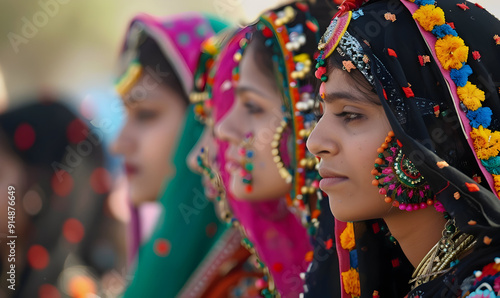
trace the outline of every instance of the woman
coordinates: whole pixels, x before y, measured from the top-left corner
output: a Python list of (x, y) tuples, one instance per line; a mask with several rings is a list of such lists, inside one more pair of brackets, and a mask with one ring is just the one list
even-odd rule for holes
[(478, 5), (453, 0), (402, 2), (382, 1), (349, 1), (344, 3), (320, 42), (316, 77), (321, 80), (320, 94), (323, 101), (323, 115), (308, 140), (308, 148), (321, 159), (319, 171), (322, 178), (320, 186), (329, 196), (331, 211), (338, 220), (354, 222), (355, 242), (350, 233), (339, 235), (340, 241), (357, 253), (358, 262), (349, 262), (349, 258), (341, 258), (343, 295), (370, 297), (400, 297), (406, 294), (410, 297), (492, 297), (499, 291), (500, 221), (500, 207), (495, 162), (497, 158), (496, 137), (499, 98), (498, 89), (500, 57), (496, 32), (500, 31), (500, 22)]
[(224, 229), (218, 222), (214, 210), (208, 206), (198, 177), (188, 170), (185, 164), (186, 155), (201, 133), (201, 126), (195, 121), (192, 109), (188, 107), (188, 96), (194, 85), (193, 77), (200, 58), (200, 46), (204, 40), (226, 26), (222, 23), (197, 13), (188, 13), (163, 19), (142, 15), (135, 18), (130, 25), (121, 59), (128, 68), (117, 87), (127, 107), (128, 119), (115, 145), (115, 151), (124, 154), (130, 184), (132, 201), (138, 204), (158, 198), (163, 210), (159, 220), (149, 239), (144, 243), (138, 256), (138, 262), (133, 279), (125, 293), (125, 297), (152, 296), (172, 297), (176, 295)]
[[(304, 139), (313, 122), (311, 93), (313, 88), (307, 80), (312, 77), (311, 61), (320, 26), (315, 18), (328, 20), (328, 10), (311, 11), (306, 3), (294, 3), (264, 13), (252, 28), (254, 34), (247, 47), (236, 54), (233, 58), (240, 62), (235, 71), (237, 81), (234, 104), (215, 126), (216, 138), (229, 143), (221, 164), (229, 174), (227, 185), (228, 192), (238, 200), (230, 203), (236, 217), (244, 228), (262, 261), (267, 266), (279, 292), (284, 297), (295, 297), (303, 291), (300, 273), (304, 271), (311, 260), (312, 248), (305, 230), (286, 205), (293, 203), (303, 216), (303, 221), (311, 235), (315, 234), (318, 210), (315, 183), (315, 158), (306, 152)], [(316, 215), (311, 219), (311, 213)]]
[(102, 142), (103, 134), (86, 123), (63, 104), (52, 100), (36, 98), (36, 101), (6, 112), (0, 116), (0, 136), (1, 186), (8, 195), (2, 196), (1, 206), (6, 215), (0, 217), (2, 234), (16, 236), (2, 241), (1, 255), (2, 271), (2, 284), (1, 295), (5, 297), (48, 297), (101, 295), (105, 293), (99, 280), (103, 273), (119, 268), (124, 262), (117, 253), (121, 249), (110, 241), (109, 229), (116, 228), (111, 218), (107, 216), (104, 209), (111, 178), (105, 166)]

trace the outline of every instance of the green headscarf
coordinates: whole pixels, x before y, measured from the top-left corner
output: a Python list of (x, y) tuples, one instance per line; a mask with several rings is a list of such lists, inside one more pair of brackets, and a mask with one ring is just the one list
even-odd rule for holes
[[(186, 163), (186, 159), (191, 149), (197, 142), (203, 130), (203, 125), (196, 120), (192, 106), (188, 106), (183, 130), (173, 160), (176, 172), (174, 177), (167, 181), (165, 190), (159, 198), (163, 211), (150, 238), (139, 250), (137, 266), (133, 278), (122, 297), (175, 297), (210, 250), (214, 244), (226, 230), (225, 225), (218, 220), (213, 206), (205, 196), (200, 176), (189, 170)], [(198, 63), (200, 48), (188, 47), (182, 47), (182, 41), (187, 37), (174, 27), (160, 28), (169, 34), (158, 40), (166, 48), (178, 47), (179, 57), (170, 57), (170, 63), (175, 64), (182, 64), (179, 59), (192, 60), (194, 54), (186, 51), (199, 51), (196, 55), (196, 63)], [(177, 72), (187, 93), (192, 90), (192, 79), (195, 68), (186, 60), (187, 67), (181, 67), (177, 65)], [(191, 22), (195, 18), (202, 18), (209, 23), (213, 32), (204, 39), (223, 29), (225, 25), (221, 22), (195, 13), (188, 20), (186, 16), (180, 16)], [(159, 26), (150, 18), (138, 21), (149, 27)], [(190, 42), (200, 37), (201, 32), (198, 27), (189, 38)], [(175, 43), (181, 42), (180, 47)], [(190, 79), (191, 82), (183, 82)]]

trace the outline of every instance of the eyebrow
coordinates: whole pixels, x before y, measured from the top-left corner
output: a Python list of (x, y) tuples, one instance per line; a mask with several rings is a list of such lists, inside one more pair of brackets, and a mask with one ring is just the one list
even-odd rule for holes
[(325, 98), (320, 100), (330, 104), (334, 102), (339, 100), (344, 99), (355, 102), (363, 102), (363, 100), (358, 97), (354, 96), (352, 93), (346, 92), (331, 92), (333, 93), (329, 93), (325, 94)]
[(270, 95), (263, 92), (259, 89), (255, 88), (251, 86), (238, 86), (236, 89), (236, 94), (242, 94), (240, 93), (250, 92), (255, 93), (262, 97), (266, 98), (270, 98)]

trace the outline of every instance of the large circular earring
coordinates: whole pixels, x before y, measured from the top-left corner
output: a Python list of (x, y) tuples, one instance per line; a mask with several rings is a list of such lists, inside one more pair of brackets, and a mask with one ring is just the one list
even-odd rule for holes
[(385, 196), (385, 202), (390, 203), (401, 210), (412, 211), (426, 208), (429, 205), (434, 204), (434, 196), (429, 185), (413, 163), (408, 159), (401, 149), (402, 145), (399, 140), (394, 139), (394, 132), (390, 131), (383, 144), (377, 150), (378, 156), (375, 161), (374, 168), (371, 173), (376, 177), (372, 182), (373, 186), (378, 186), (380, 194)]
[(288, 184), (292, 182), (292, 176), (286, 167), (282, 159), (279, 148), (282, 139), (282, 135), (288, 125), (285, 119), (281, 121), (279, 126), (277, 127), (271, 144), (272, 148), (273, 161), (274, 161), (279, 171), (280, 176), (285, 180)]

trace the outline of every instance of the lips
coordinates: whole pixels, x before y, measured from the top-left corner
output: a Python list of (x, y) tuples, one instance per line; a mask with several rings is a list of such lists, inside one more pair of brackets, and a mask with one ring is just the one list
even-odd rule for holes
[(127, 176), (132, 176), (138, 173), (138, 168), (135, 166), (129, 163), (125, 163), (124, 168), (125, 172)]
[(226, 161), (225, 168), (229, 173), (233, 173), (233, 172), (241, 169), (242, 168), (241, 163), (240, 163), (236, 161), (231, 159), (227, 159)]
[(320, 167), (319, 169), (319, 173), (322, 178), (319, 184), (320, 188), (323, 190), (333, 187), (339, 184), (348, 180), (348, 177), (337, 173), (334, 171), (324, 168)]

